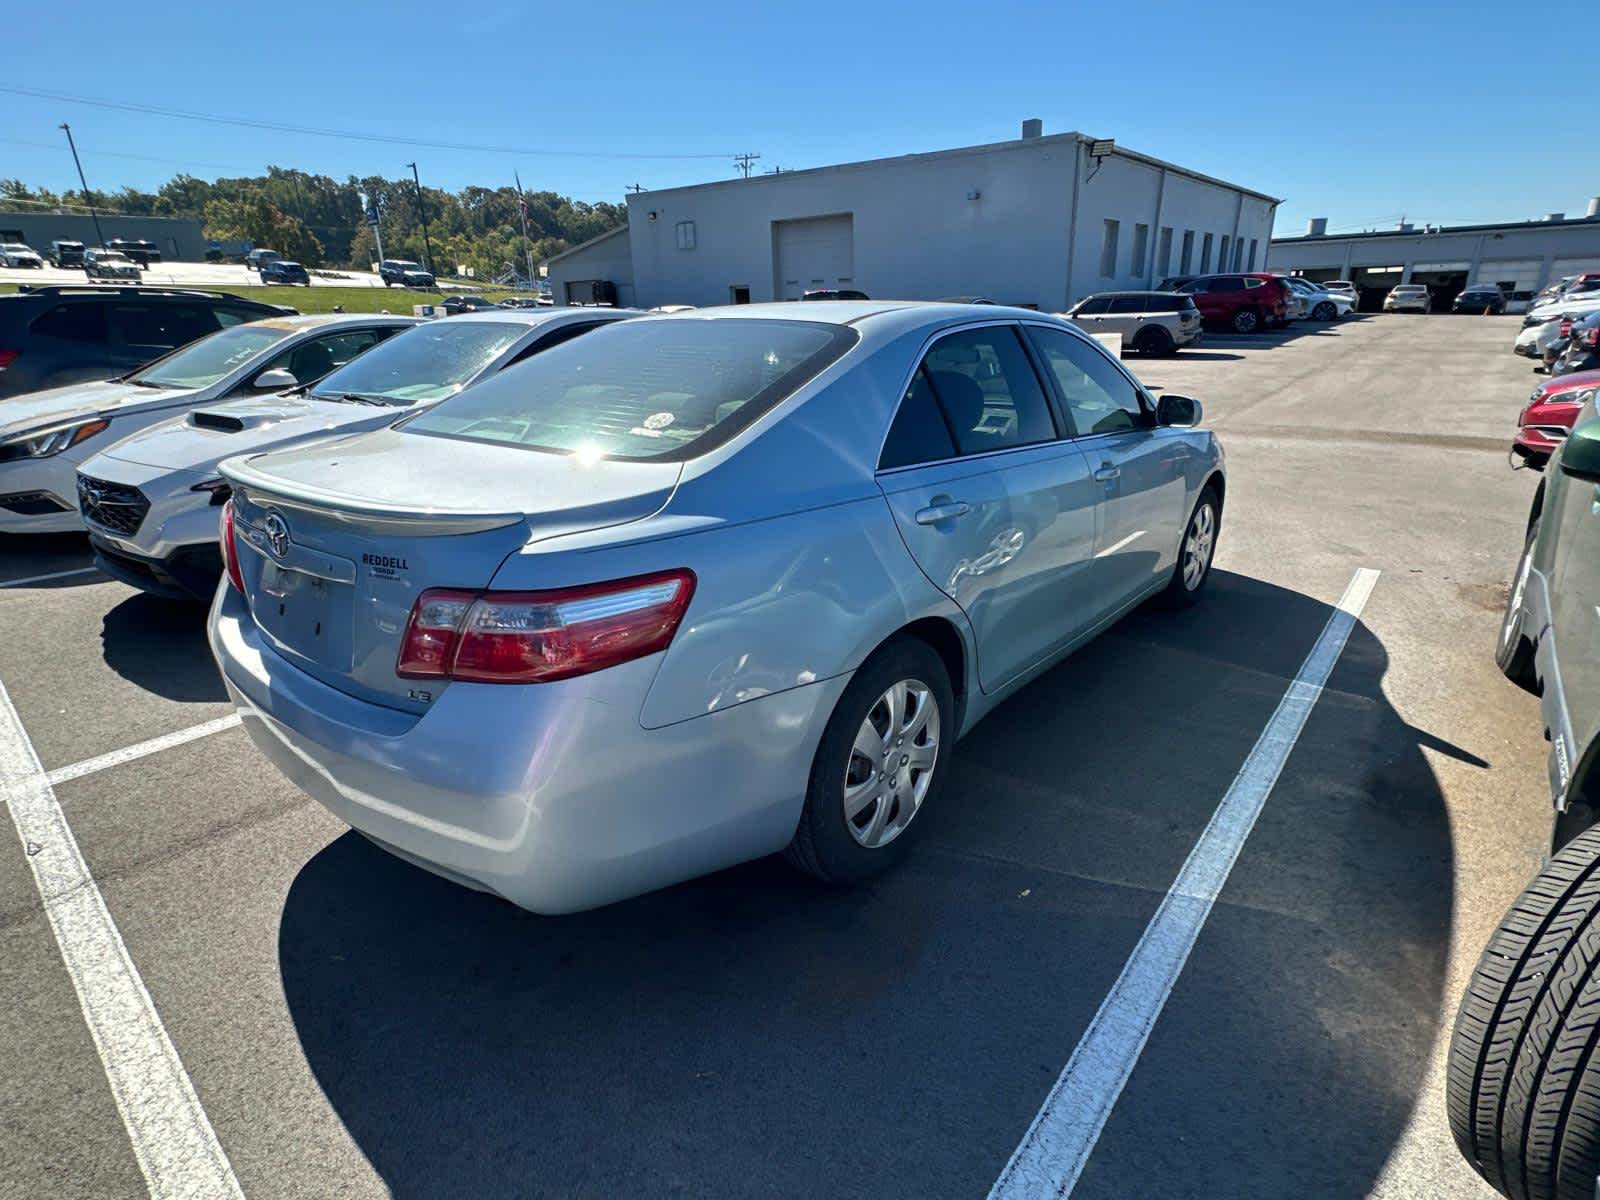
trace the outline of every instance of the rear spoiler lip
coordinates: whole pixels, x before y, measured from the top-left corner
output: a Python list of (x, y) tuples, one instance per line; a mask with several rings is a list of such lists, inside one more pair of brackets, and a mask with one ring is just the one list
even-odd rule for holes
[(247, 459), (226, 459), (219, 468), (223, 477), (251, 501), (262, 506), (305, 511), (359, 527), (414, 536), (436, 536), (480, 532), (526, 523), (527, 514), (520, 512), (493, 512), (431, 508), (411, 508), (366, 500), (323, 489), (289, 484), (280, 478), (254, 470)]

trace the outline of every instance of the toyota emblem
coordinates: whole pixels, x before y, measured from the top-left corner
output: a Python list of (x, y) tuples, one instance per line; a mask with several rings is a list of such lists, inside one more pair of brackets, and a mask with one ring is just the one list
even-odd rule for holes
[(263, 524), (263, 531), (270, 550), (274, 556), (281, 559), (288, 553), (290, 545), (289, 529), (285, 520), (280, 514), (273, 512), (266, 517)]

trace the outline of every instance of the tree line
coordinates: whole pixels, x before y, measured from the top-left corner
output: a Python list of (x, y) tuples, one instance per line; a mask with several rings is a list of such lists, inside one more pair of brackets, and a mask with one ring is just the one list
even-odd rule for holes
[[(180, 173), (152, 193), (129, 187), (116, 192), (49, 191), (12, 179), (0, 179), (0, 210), (44, 212), (48, 207), (92, 205), (104, 212), (201, 219), (206, 238), (267, 246), (310, 267), (349, 266), (364, 269), (378, 258), (376, 240), (366, 222), (362, 195), (378, 206), (384, 255), (422, 261), (424, 242), (416, 188), (411, 178), (350, 177), (341, 183), (328, 176), (273, 166), (262, 176), (205, 180)], [(478, 278), (493, 278), (512, 266), (525, 275), (528, 248), (535, 264), (626, 222), (626, 206), (607, 202), (589, 203), (547, 191), (526, 191), (528, 244), (523, 240), (517, 188), (469, 186), (458, 192), (422, 187), (434, 271), (452, 275), (458, 266), (471, 267)]]

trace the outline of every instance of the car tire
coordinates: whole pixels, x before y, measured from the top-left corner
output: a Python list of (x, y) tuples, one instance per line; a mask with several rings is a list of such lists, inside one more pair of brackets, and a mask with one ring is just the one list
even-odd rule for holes
[[(915, 818), (937, 800), (950, 769), (951, 750), (957, 729), (952, 686), (942, 659), (925, 641), (907, 637), (893, 640), (873, 654), (857, 671), (836, 705), (816, 751), (798, 826), (784, 856), (792, 866), (827, 883), (852, 883), (875, 876), (901, 860), (921, 824)], [(907, 700), (915, 696), (916, 710), (902, 717), (890, 746), (891, 695), (901, 688), (900, 712), (906, 714)], [(927, 769), (918, 772), (911, 758), (932, 746)], [(871, 758), (861, 753), (863, 742), (870, 746)], [(859, 805), (852, 815), (846, 804)]]
[(1151, 356), (1168, 356), (1176, 350), (1176, 345), (1170, 333), (1162, 327), (1152, 325), (1142, 329), (1133, 341), (1133, 349), (1142, 355)]
[(1255, 309), (1245, 308), (1236, 312), (1231, 323), (1234, 332), (1242, 334), (1250, 334), (1256, 332), (1260, 326), (1260, 317)]
[(1186, 608), (1197, 602), (1210, 575), (1221, 528), (1222, 506), (1219, 491), (1213, 482), (1204, 488), (1185, 525), (1172, 575), (1160, 598), (1163, 605), (1169, 608)]
[(1313, 308), (1312, 319), (1322, 322), (1329, 322), (1333, 320), (1336, 314), (1336, 307), (1331, 301), (1324, 301), (1319, 303)]
[(1491, 938), (1470, 979), (1457, 1014), (1449, 1052), (1446, 1095), (1448, 1117), (1458, 1149), (1489, 1184), (1512, 1199), (1593, 1200), (1600, 1163), (1600, 989), (1600, 826), (1581, 832), (1556, 853), (1515, 902)]
[(1506, 678), (1525, 690), (1535, 693), (1539, 691), (1535, 664), (1536, 648), (1531, 639), (1524, 634), (1522, 628), (1525, 617), (1524, 604), (1532, 560), (1540, 526), (1540, 519), (1536, 517), (1529, 525), (1522, 554), (1509, 592), (1496, 646), (1495, 659), (1497, 665)]

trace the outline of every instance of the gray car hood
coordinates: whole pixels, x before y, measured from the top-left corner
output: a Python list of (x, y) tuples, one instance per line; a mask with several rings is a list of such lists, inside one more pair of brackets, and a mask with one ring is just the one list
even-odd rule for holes
[(315, 399), (308, 396), (280, 394), (200, 406), (182, 417), (159, 424), (122, 441), (104, 453), (105, 457), (165, 470), (213, 472), (221, 460), (240, 454), (265, 452), (303, 440), (376, 429), (397, 420), (415, 409), (392, 406), (381, 407)]
[(629, 522), (651, 515), (665, 505), (681, 475), (681, 463), (665, 462), (581, 461), (572, 455), (384, 429), (331, 444), (324, 443), (224, 461), (220, 472), (236, 486), (350, 514), (424, 524), (456, 517), (535, 517), (528, 523), (540, 537)]
[(0, 400), (0, 437), (77, 419), (153, 410), (180, 404), (196, 393), (187, 389), (149, 388), (109, 381), (75, 384)]

